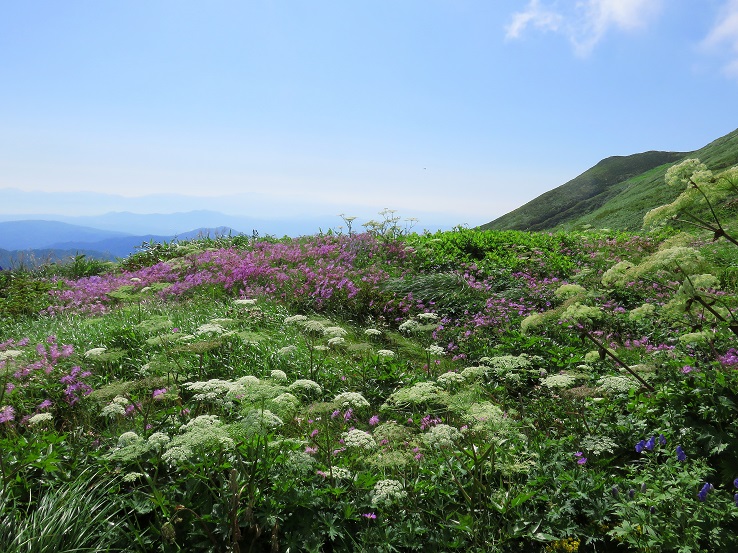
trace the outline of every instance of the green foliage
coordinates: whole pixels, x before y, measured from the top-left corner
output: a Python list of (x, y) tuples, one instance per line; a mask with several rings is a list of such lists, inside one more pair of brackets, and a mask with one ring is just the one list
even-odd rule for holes
[(0, 320), (37, 315), (43, 309), (49, 306), (48, 293), (53, 284), (39, 278), (29, 271), (14, 271), (0, 271)]
[[(736, 548), (738, 506), (734, 502), (738, 441), (734, 426), (738, 369), (730, 312), (737, 307), (731, 270), (737, 252), (692, 236), (590, 232), (545, 234), (458, 229), (445, 233), (395, 236), (329, 235), (290, 241), (221, 238), (152, 247), (123, 263), (132, 274), (120, 274), (121, 264), (93, 280), (113, 283), (93, 314), (72, 309), (54, 315), (12, 316), (0, 331), (0, 474), (0, 541), (11, 551), (61, 550), (153, 551), (729, 551)], [(357, 285), (354, 296), (336, 294), (321, 306), (303, 279), (336, 251), (321, 287), (336, 273)], [(249, 261), (237, 286), (215, 282), (225, 258), (240, 262), (242, 253)], [(254, 253), (266, 249), (273, 262), (267, 275), (251, 276)], [(152, 269), (180, 268), (170, 282), (139, 283)], [(66, 392), (81, 378), (91, 391), (72, 402)], [(185, 280), (198, 282), (179, 295), (169, 293)], [(25, 283), (46, 282), (29, 272)], [(67, 524), (73, 534), (58, 533)]]

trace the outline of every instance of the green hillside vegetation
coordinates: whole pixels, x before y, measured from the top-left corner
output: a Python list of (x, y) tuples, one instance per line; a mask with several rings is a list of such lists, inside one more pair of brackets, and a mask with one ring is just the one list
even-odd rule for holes
[(538, 230), (598, 228), (607, 228), (625, 230), (637, 230), (641, 228), (644, 215), (653, 208), (673, 201), (680, 192), (669, 188), (664, 182), (664, 177), (669, 167), (687, 158), (698, 158), (712, 170), (717, 171), (738, 164), (738, 129), (696, 151), (687, 153), (671, 152), (649, 152), (622, 157), (609, 157), (569, 182), (536, 198), (517, 209), (483, 226), (479, 229), (498, 230)]
[(667, 173), (680, 201), (651, 214), (656, 229), (638, 233), (594, 230), (549, 232), (456, 230), (422, 234), (408, 233), (391, 210), (361, 233), (331, 232), (297, 238), (229, 236), (159, 244), (112, 264), (77, 256), (71, 264), (0, 272), (0, 549), (5, 553), (51, 552), (400, 552), (724, 552), (738, 551), (738, 319), (738, 242), (733, 237), (683, 233), (662, 225), (675, 209), (700, 207), (703, 196), (683, 183), (690, 178), (712, 199), (731, 191), (732, 181), (714, 179), (698, 162), (688, 161)]

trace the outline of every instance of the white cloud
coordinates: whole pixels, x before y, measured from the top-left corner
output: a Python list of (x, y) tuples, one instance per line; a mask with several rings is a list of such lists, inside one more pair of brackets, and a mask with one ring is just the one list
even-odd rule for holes
[(558, 32), (568, 38), (578, 55), (587, 56), (610, 29), (630, 31), (645, 27), (660, 10), (661, 0), (584, 0), (574, 3), (553, 1), (547, 6), (541, 5), (540, 0), (530, 0), (524, 11), (513, 14), (510, 24), (506, 28), (506, 38), (511, 39), (520, 38), (523, 32), (530, 26), (543, 30)]
[(557, 31), (562, 23), (562, 18), (561, 14), (555, 12), (541, 7), (539, 0), (531, 0), (524, 11), (513, 14), (512, 20), (506, 28), (506, 38), (511, 39), (519, 38), (522, 33), (529, 24), (542, 30), (548, 30)]
[(732, 77), (738, 77), (738, 0), (728, 0), (723, 6), (714, 25), (705, 38), (702, 44), (708, 49), (727, 54), (729, 58), (726, 62), (723, 69), (726, 74)]

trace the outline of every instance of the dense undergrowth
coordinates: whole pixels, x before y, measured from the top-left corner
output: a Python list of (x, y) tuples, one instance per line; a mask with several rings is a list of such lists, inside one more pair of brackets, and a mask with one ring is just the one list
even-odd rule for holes
[(76, 266), (45, 268), (43, 273), (4, 272), (0, 281), (0, 479), (0, 542), (7, 551), (734, 551), (738, 544), (738, 436), (735, 429), (738, 364), (735, 323), (738, 249), (727, 241), (664, 230), (640, 234), (601, 232), (545, 234), (459, 230), (437, 234), (332, 233), (296, 239), (234, 237), (155, 245), (113, 266), (77, 259)]

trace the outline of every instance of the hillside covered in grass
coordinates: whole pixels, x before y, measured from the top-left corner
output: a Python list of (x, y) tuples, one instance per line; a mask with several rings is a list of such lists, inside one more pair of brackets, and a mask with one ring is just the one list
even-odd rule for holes
[(536, 198), (507, 214), (479, 227), (488, 230), (562, 230), (592, 227), (637, 231), (641, 228), (644, 215), (651, 209), (674, 200), (679, 193), (665, 185), (664, 177), (669, 166), (688, 158), (698, 158), (713, 171), (723, 170), (738, 163), (738, 129), (694, 152), (648, 152), (626, 156), (616, 156), (605, 159), (574, 179)]
[(726, 240), (664, 228), (647, 233), (607, 232), (532, 233), (459, 229), (435, 234), (407, 234), (387, 220), (363, 234), (323, 234), (297, 239), (226, 237), (156, 245), (113, 265), (77, 257), (72, 265), (0, 273), (0, 540), (6, 553), (33, 551), (317, 551), (734, 551), (738, 544), (738, 435), (735, 427), (738, 375), (735, 310), (738, 306), (738, 247)]

